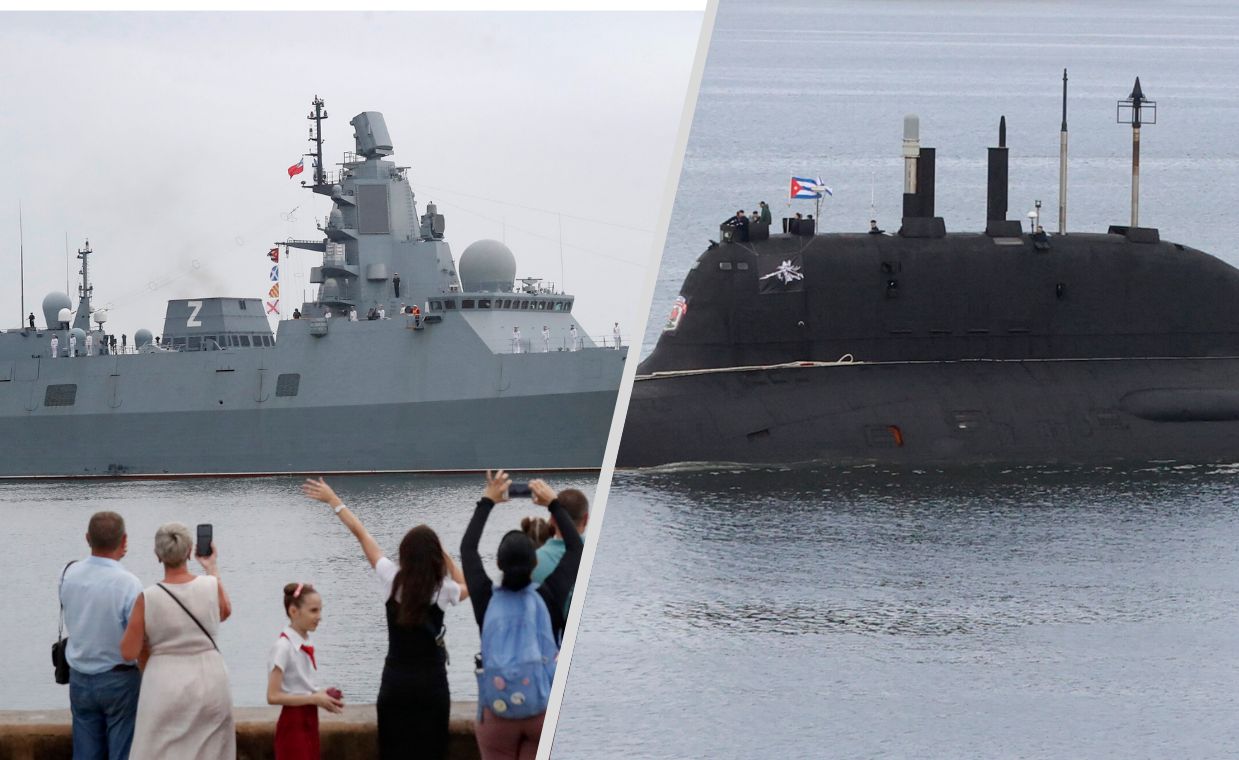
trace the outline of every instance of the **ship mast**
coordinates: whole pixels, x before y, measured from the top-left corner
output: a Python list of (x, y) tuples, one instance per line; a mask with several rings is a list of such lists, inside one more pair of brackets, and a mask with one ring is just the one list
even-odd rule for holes
[(326, 183), (326, 176), (323, 166), (323, 142), (321, 122), (329, 117), (324, 108), (325, 104), (323, 100), (316, 95), (313, 101), (314, 110), (306, 117), (315, 123), (311, 128), (308, 140), (314, 145), (314, 150), (306, 155), (314, 158), (314, 183), (317, 187)]
[(89, 245), (89, 241), (86, 239), (84, 248), (77, 251), (77, 258), (82, 261), (80, 272), (81, 278), (81, 283), (79, 287), (79, 301), (85, 304), (87, 313), (90, 311), (90, 300), (93, 293), (93, 286), (89, 284), (88, 269), (88, 258), (92, 251)]

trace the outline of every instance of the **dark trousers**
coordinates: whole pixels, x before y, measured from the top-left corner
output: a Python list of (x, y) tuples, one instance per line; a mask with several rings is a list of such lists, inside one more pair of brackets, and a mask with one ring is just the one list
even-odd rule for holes
[(424, 666), (401, 666), (385, 665), (376, 704), (380, 753), (381, 760), (441, 760), (447, 756), (450, 709), (450, 697), (445, 664), (441, 662), (429, 662)]
[(73, 757), (77, 760), (127, 760), (133, 737), (142, 674), (136, 669), (122, 671), (112, 671), (91, 675), (71, 670), (69, 695), (72, 717)]

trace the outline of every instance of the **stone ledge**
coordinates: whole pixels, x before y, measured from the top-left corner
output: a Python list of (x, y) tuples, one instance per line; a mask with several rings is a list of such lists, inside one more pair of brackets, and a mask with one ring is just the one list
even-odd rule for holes
[[(66, 710), (0, 711), (0, 760), (72, 760), (71, 713)], [(334, 715), (320, 711), (320, 730), (323, 758), (335, 760), (356, 760), (377, 757), (377, 723), (375, 705), (349, 705), (343, 715)], [(274, 730), (280, 707), (235, 707), (238, 760), (273, 760)], [(453, 702), (449, 727), (451, 735), (449, 757), (453, 760), (478, 760), (479, 756), (474, 735), (476, 702)]]

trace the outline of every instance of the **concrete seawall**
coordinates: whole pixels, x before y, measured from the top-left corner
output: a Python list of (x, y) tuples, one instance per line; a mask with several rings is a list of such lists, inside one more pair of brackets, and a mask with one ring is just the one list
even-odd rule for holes
[[(42, 711), (0, 711), (0, 760), (72, 760), (71, 717), (69, 710), (46, 710)], [(349, 705), (343, 715), (333, 715), (320, 711), (320, 733), (322, 741), (322, 757), (334, 760), (359, 760), (377, 757), (377, 728), (375, 707), (371, 705)], [(244, 707), (234, 709), (237, 733), (238, 760), (272, 760), (275, 724), (280, 707)], [(451, 742), (449, 756), (453, 760), (479, 760), (474, 734), (476, 702), (453, 702), (450, 723)]]

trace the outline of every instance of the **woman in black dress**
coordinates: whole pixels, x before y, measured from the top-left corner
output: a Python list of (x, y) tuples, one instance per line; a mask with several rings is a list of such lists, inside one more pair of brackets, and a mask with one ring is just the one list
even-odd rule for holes
[(444, 642), (443, 605), (455, 605), (469, 596), (462, 574), (431, 529), (423, 524), (409, 530), (400, 544), (398, 565), (387, 558), (357, 517), (322, 479), (308, 479), (301, 489), (307, 496), (327, 504), (357, 539), (384, 589), (389, 648), (386, 656), (377, 702), (380, 757), (386, 760), (398, 758), (442, 759), (447, 755), (450, 700), (446, 670), (447, 657)]

